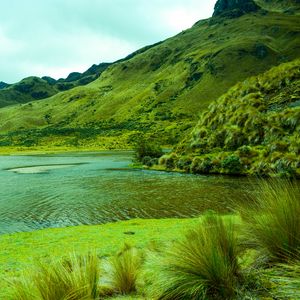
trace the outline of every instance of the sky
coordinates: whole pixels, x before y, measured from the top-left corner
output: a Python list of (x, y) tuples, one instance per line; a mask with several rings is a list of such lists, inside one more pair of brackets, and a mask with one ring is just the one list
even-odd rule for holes
[(103, 62), (112, 62), (122, 58), (142, 47), (168, 38), (190, 27), (197, 21), (212, 16), (215, 0), (25, 0), (11, 0), (7, 1), (1, 0), (0, 5), (0, 80), (9, 83), (13, 83), (29, 76), (50, 76), (56, 79), (65, 77), (73, 71), (82, 72), (88, 69), (91, 65)]

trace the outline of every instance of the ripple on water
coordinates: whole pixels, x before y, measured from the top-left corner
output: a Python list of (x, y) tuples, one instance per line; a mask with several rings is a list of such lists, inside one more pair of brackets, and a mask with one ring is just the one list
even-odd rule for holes
[(21, 174), (35, 174), (46, 173), (52, 170), (59, 169), (67, 168), (75, 166), (74, 164), (61, 164), (57, 165), (48, 165), (30, 166), (20, 167), (8, 169), (6, 169), (7, 171), (16, 173)]
[[(245, 191), (252, 190), (248, 180), (244, 178), (187, 175), (182, 174), (125, 169), (131, 160), (131, 154), (116, 154), (110, 153), (105, 155), (97, 154), (74, 155), (70, 154), (47, 156), (0, 157), (0, 233), (6, 233), (20, 231), (27, 231), (50, 227), (60, 227), (83, 224), (98, 224), (133, 218), (152, 218), (195, 217), (207, 210), (213, 210), (223, 213), (231, 212), (237, 202), (245, 201)], [(26, 176), (21, 174), (35, 174)]]

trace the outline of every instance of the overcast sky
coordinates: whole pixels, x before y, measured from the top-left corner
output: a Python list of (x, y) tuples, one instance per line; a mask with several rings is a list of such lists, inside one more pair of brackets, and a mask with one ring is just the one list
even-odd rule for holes
[(124, 57), (143, 46), (154, 43), (174, 35), (192, 26), (196, 21), (210, 17), (216, 0), (25, 0), (0, 1), (0, 81), (12, 83), (31, 75), (42, 76), (47, 75), (56, 78), (65, 77), (71, 72), (76, 71), (83, 72), (93, 64), (103, 62), (111, 62)]

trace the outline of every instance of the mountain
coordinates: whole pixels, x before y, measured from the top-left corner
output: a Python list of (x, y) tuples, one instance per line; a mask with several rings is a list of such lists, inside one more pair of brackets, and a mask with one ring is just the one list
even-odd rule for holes
[(86, 71), (82, 73), (76, 72), (70, 73), (66, 79), (60, 78), (62, 79), (56, 80), (47, 76), (41, 78), (34, 76), (29, 77), (24, 79), (17, 83), (10, 85), (0, 81), (0, 108), (10, 105), (30, 102), (31, 101), (48, 98), (59, 92), (71, 89), (77, 86), (85, 85), (93, 81), (100, 76), (100, 75), (111, 63), (102, 63), (101, 64), (92, 66)]
[(246, 174), (263, 175), (276, 173), (300, 177), (300, 59), (280, 65), (259, 76), (252, 77), (234, 86), (216, 101), (212, 103), (200, 117), (200, 121), (190, 135), (183, 140), (175, 153), (161, 158), (161, 163), (170, 168), (177, 168), (195, 173), (205, 173)]
[(2, 81), (0, 81), (0, 90), (5, 88), (9, 86), (10, 85)]
[(37, 77), (29, 77), (22, 80), (16, 84), (10, 85), (0, 90), (0, 107), (2, 107), (13, 104), (20, 103), (30, 102), (30, 101), (49, 97), (58, 92), (53, 86), (48, 84), (46, 81), (41, 79)]
[[(196, 125), (199, 114), (235, 84), (251, 76), (265, 72), (273, 66), (296, 59), (300, 52), (300, 28), (298, 10), (290, 11), (290, 3), (286, 7), (274, 0), (274, 6), (268, 0), (255, 2), (263, 7), (247, 10), (243, 8), (243, 14), (230, 14), (230, 11), (240, 10), (240, 6), (243, 1), (226, 0), (235, 4), (216, 12), (212, 18), (197, 22), (192, 28), (162, 42), (146, 47), (107, 67), (97, 79), (86, 85), (58, 93), (49, 98), (20, 105), (7, 107), (0, 109), (0, 141), (4, 145), (48, 145), (52, 146), (71, 145), (90, 147), (124, 148), (129, 146), (141, 135), (157, 139), (164, 145), (174, 145)], [(73, 74), (70, 78), (77, 78), (78, 74)]]

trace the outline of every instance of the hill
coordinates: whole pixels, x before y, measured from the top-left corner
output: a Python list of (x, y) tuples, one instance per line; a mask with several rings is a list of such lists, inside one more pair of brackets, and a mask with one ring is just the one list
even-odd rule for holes
[(29, 77), (24, 79), (17, 83), (13, 84), (8, 84), (0, 81), (0, 108), (3, 107), (15, 104), (25, 103), (36, 100), (43, 99), (50, 97), (56, 94), (61, 91), (69, 90), (77, 86), (85, 85), (91, 82), (100, 76), (100, 74), (111, 64), (107, 63), (100, 63), (102, 64), (92, 66), (86, 71), (82, 73), (76, 72), (71, 73), (66, 79), (62, 79), (56, 80), (48, 76), (45, 76), (41, 78), (34, 76)]
[[(162, 144), (175, 145), (197, 122), (199, 113), (206, 109), (210, 103), (219, 97), (235, 84), (253, 75), (257, 75), (283, 62), (292, 60), (298, 57), (300, 52), (300, 26), (297, 12), (284, 13), (284, 10), (268, 11), (266, 4), (264, 9), (256, 9), (238, 16), (218, 15), (206, 20), (199, 21), (190, 29), (182, 32), (176, 36), (158, 44), (144, 48), (125, 59), (111, 65), (94, 81), (87, 85), (74, 88), (43, 100), (0, 109), (0, 130), (2, 145), (72, 145), (88, 147), (92, 146), (120, 148), (130, 145), (140, 135), (159, 139)], [(264, 1), (268, 6), (270, 1)]]
[(300, 59), (280, 65), (261, 75), (250, 78), (236, 85), (209, 106), (207, 111), (202, 114), (199, 122), (191, 134), (181, 143), (176, 152), (161, 159), (161, 163), (170, 168), (177, 168), (195, 173), (205, 173), (246, 174), (263, 175), (276, 173), (300, 177)]
[(0, 90), (5, 88), (9, 86), (10, 85), (2, 81), (0, 81)]

